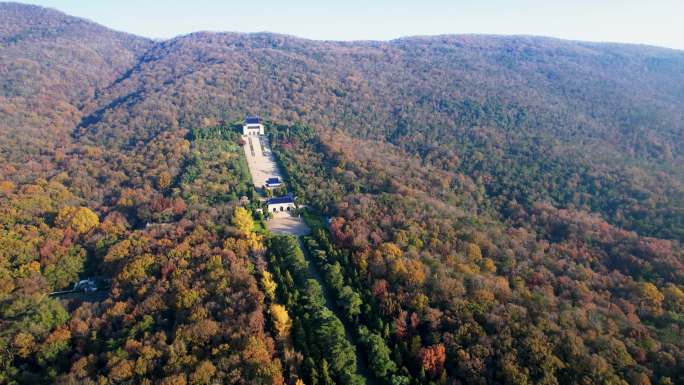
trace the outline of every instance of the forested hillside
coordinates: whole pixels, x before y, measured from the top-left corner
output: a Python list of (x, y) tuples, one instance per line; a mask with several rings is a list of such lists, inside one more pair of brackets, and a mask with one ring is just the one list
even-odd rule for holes
[[(51, 168), (49, 155), (60, 154), (69, 148), (71, 133), (82, 117), (89, 110), (88, 104), (99, 90), (108, 86), (134, 65), (139, 55), (152, 44), (148, 39), (113, 31), (88, 21), (68, 16), (53, 10), (11, 3), (1, 3), (0, 8), (0, 122), (0, 153), (5, 159), (28, 165), (33, 170)], [(33, 174), (28, 169), (16, 174), (7, 163), (0, 168), (3, 173), (10, 173), (21, 179)]]
[(611, 223), (649, 235), (680, 239), (684, 236), (682, 218), (682, 128), (684, 124), (684, 53), (656, 48), (567, 42), (540, 38), (514, 38), (474, 36), (403, 39), (397, 41), (358, 43), (317, 42), (270, 34), (249, 35), (198, 33), (158, 44), (144, 55), (137, 67), (98, 99), (104, 108), (83, 120), (77, 134), (87, 142), (125, 145), (147, 139), (168, 128), (189, 127), (224, 120), (235, 120), (248, 111), (258, 111), (279, 123), (303, 123), (320, 130), (338, 130), (358, 138), (388, 141), (447, 171), (459, 169), (479, 179), (496, 209), (513, 200), (528, 206), (541, 199), (563, 207), (578, 207), (603, 214)]
[[(407, 38), (384, 42), (321, 42), (274, 34), (196, 33), (160, 42), (125, 34), (45, 8), (0, 2), (0, 383), (251, 383), (311, 385), (364, 382), (352, 372), (351, 344), (356, 345), (379, 384), (672, 384), (684, 382), (684, 94), (684, 52), (654, 47), (576, 42), (537, 37), (445, 36)], [(315, 231), (304, 243), (345, 315), (341, 321), (321, 306), (320, 290), (302, 275), (305, 265), (292, 240), (268, 235), (252, 203), (240, 209), (239, 196), (255, 199), (234, 125), (247, 114), (259, 114), (268, 121), (267, 132), (297, 198), (308, 205), (307, 218)], [(61, 299), (46, 295), (92, 275), (112, 281), (104, 294)], [(357, 332), (349, 341), (343, 334), (340, 321)]]
[[(559, 209), (541, 201), (527, 209), (513, 202), (507, 206), (509, 220), (503, 222), (479, 208), (485, 194), (471, 177), (429, 168), (396, 146), (338, 135), (315, 136), (310, 130), (294, 127), (282, 127), (275, 136), (280, 137), (279, 158), (286, 164), (298, 196), (305, 196), (321, 213), (332, 216), (328, 231), (319, 230), (309, 243), (328, 272), (331, 287), (349, 285), (362, 300), (360, 313), (353, 321), (356, 327), (383, 338), (367, 347), (371, 357), (376, 350), (393, 352), (390, 358), (377, 365), (387, 378), (399, 379), (407, 377), (418, 383), (549, 383), (625, 384), (650, 382), (675, 383), (682, 381), (681, 284), (684, 277), (683, 253), (680, 243), (644, 237), (612, 226), (597, 216), (574, 210)], [(455, 188), (444, 180), (457, 182)]]

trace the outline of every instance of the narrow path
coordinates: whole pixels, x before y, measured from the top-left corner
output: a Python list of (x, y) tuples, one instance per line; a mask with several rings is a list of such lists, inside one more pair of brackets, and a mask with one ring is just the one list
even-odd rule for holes
[(371, 373), (366, 363), (365, 357), (360, 354), (359, 347), (356, 340), (351, 332), (351, 328), (346, 321), (333, 296), (322, 277), (313, 258), (304, 244), (302, 237), (298, 237), (299, 245), (306, 259), (308, 267), (308, 275), (317, 281), (321, 287), (325, 301), (325, 306), (332, 311), (335, 315), (343, 324), (346, 338), (351, 342), (354, 347), (357, 368), (355, 372), (365, 378), (367, 385), (377, 385), (375, 378)]

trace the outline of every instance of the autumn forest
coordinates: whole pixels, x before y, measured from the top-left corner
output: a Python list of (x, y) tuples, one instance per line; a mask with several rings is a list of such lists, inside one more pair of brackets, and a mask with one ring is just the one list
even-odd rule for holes
[[(579, 42), (537, 37), (443, 36), (355, 42), (316, 41), (281, 35), (200, 32), (159, 41), (122, 33), (47, 8), (0, 2), (0, 384), (192, 384), (353, 385), (580, 384), (585, 385), (684, 384), (684, 51), (645, 46)], [(240, 134), (244, 116), (260, 114), (277, 162), (311, 232), (299, 238), (269, 232), (248, 167)], [(83, 280), (93, 280), (94, 290), (71, 290)]]

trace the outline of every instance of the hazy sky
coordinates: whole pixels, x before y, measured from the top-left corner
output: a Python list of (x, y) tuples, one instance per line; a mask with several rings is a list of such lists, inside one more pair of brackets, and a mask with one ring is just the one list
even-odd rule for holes
[(201, 30), (250, 32), (267, 31), (283, 33), (315, 39), (356, 40), (374, 39), (384, 40), (410, 35), (426, 35), (459, 33), (522, 34), (540, 35), (580, 40), (642, 43), (684, 49), (684, 0), (413, 0), (347, 0), (343, 1), (273, 0), (268, 1), (250, 0), (37, 0), (24, 2), (52, 7), (73, 15), (87, 18), (111, 28), (149, 37), (164, 38)]

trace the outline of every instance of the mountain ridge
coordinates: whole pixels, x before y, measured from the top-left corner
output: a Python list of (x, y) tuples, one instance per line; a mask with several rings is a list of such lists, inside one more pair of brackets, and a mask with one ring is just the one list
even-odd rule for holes
[[(204, 121), (233, 121), (256, 111), (276, 122), (309, 125), (319, 130), (340, 130), (360, 139), (386, 140), (426, 159), (443, 158), (447, 165), (464, 156), (456, 143), (470, 136), (471, 145), (486, 145), (510, 153), (533, 139), (559, 159), (576, 158), (583, 168), (601, 166), (637, 184), (635, 175), (645, 175), (649, 185), (657, 186), (655, 175), (665, 175), (663, 183), (675, 201), (666, 207), (677, 210), (684, 171), (677, 165), (684, 161), (684, 142), (681, 135), (684, 119), (684, 52), (641, 46), (577, 42), (551, 38), (469, 35), (444, 35), (432, 37), (409, 37), (387, 41), (320, 41), (270, 33), (238, 33), (198, 32), (163, 41), (137, 40), (128, 48), (129, 36), (80, 20), (113, 40), (113, 44), (99, 42), (97, 33), (84, 41), (116, 47), (84, 62), (100, 63), (116, 56), (124, 59), (111, 67), (95, 64), (52, 88), (82, 91), (78, 94), (57, 92), (45, 105), (71, 105), (55, 135), (60, 146), (68, 146), (72, 139), (95, 145), (116, 146), (151, 140), (164, 131), (200, 127)], [(633, 207), (635, 219), (644, 195), (636, 191), (599, 205), (622, 224), (621, 204)], [(35, 84), (34, 89), (60, 76), (47, 75), (46, 80), (28, 79), (21, 85), (8, 84), (5, 89), (17, 90)], [(17, 53), (3, 48), (7, 59), (30, 59), (31, 45)], [(49, 68), (68, 66), (69, 57), (57, 52), (51, 60), (62, 60)], [(78, 39), (68, 28), (61, 36), (65, 47)], [(647, 200), (660, 201), (663, 194), (649, 193)], [(90, 76), (92, 86), (84, 88), (83, 75)], [(18, 10), (27, 9), (29, 14), (39, 8), (14, 5)], [(12, 73), (21, 75), (31, 71), (20, 67)], [(31, 99), (16, 97), (14, 103), (28, 103)], [(56, 107), (45, 111), (54, 120)], [(572, 202), (565, 198), (557, 203), (566, 206)], [(35, 43), (36, 53), (42, 50), (40, 40)], [(69, 17), (53, 10), (59, 20)], [(632, 164), (638, 172), (631, 171), (625, 165)]]
[[(0, 384), (174, 383), (363, 384), (355, 369), (357, 358), (368, 364), (367, 382), (389, 385), (430, 384), (684, 384), (684, 56), (684, 52), (641, 46), (576, 42), (550, 38), (467, 35), (405, 38), (388, 41), (319, 41), (269, 33), (194, 33), (162, 41), (140, 38), (37, 7), (0, 5), (0, 363)], [(296, 239), (272, 237), (244, 153), (263, 142), (241, 137), (242, 120), (253, 113), (260, 116), (285, 186), (273, 194), (292, 194), (312, 232), (301, 244), (311, 254), (304, 257)], [(91, 277), (112, 278), (103, 291), (47, 296)], [(307, 281), (307, 258), (320, 268), (321, 280)], [(322, 291), (327, 288), (340, 312), (331, 312)]]
[(210, 34), (261, 35), (271, 35), (314, 42), (335, 43), (387, 43), (404, 40), (413, 40), (461, 38), (465, 39), (473, 37), (478, 38), (491, 38), (545, 40), (569, 43), (577, 43), (581, 45), (602, 45), (607, 46), (643, 48), (684, 53), (684, 49), (640, 43), (605, 41), (590, 41), (532, 34), (499, 34), (477, 33), (446, 33), (431, 35), (408, 35), (387, 39), (368, 39), (352, 40), (318, 39), (308, 38), (281, 32), (267, 31), (244, 32), (225, 30), (200, 30), (165, 38), (156, 38), (118, 30), (84, 17), (70, 15), (56, 8), (48, 7), (26, 3), (10, 2), (0, 2), (0, 7), (4, 7), (5, 11), (22, 12), (37, 10), (45, 14), (56, 16), (76, 22), (102, 27), (110, 31), (155, 42), (163, 42), (185, 36), (204, 33)]

